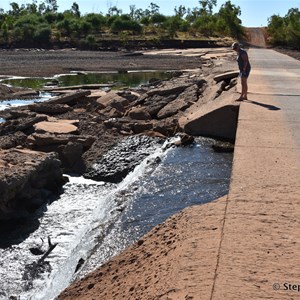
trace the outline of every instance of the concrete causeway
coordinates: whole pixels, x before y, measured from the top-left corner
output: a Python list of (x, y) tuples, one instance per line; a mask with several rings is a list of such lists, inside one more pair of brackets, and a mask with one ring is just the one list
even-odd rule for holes
[(215, 276), (210, 299), (300, 299), (300, 190), (300, 62), (285, 55), (266, 49), (249, 49), (249, 55), (252, 66), (252, 72), (249, 78), (249, 100), (242, 102), (240, 108), (232, 175), (229, 194), (227, 198)]

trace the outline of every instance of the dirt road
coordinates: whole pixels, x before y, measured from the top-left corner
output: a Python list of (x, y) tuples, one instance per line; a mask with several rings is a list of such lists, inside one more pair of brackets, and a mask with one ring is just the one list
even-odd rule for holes
[(245, 29), (248, 37), (249, 43), (252, 47), (265, 48), (266, 48), (266, 33), (265, 28), (261, 27), (250, 27)]

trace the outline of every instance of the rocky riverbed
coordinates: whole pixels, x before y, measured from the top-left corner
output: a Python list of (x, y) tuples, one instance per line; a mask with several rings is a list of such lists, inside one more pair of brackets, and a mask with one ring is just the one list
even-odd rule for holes
[[(202, 60), (197, 57), (199, 68), (188, 71), (173, 72), (173, 77), (169, 80), (151, 79), (149, 83), (137, 89), (125, 89), (118, 91), (109, 91), (85, 89), (71, 90), (51, 89), (57, 95), (49, 101), (6, 110), (0, 114), (7, 121), (0, 124), (1, 170), (6, 176), (1, 178), (1, 193), (7, 195), (0, 203), (0, 211), (3, 216), (15, 206), (15, 202), (23, 201), (23, 196), (19, 199), (16, 195), (25, 185), (16, 172), (7, 173), (12, 169), (12, 163), (7, 157), (7, 152), (18, 151), (14, 158), (13, 166), (17, 169), (21, 166), (26, 175), (26, 189), (30, 186), (29, 199), (34, 193), (35, 197), (33, 203), (43, 203), (44, 193), (32, 191), (39, 190), (50, 192), (46, 185), (36, 181), (37, 175), (31, 175), (28, 165), (32, 168), (29, 160), (36, 160), (30, 156), (36, 153), (44, 153), (44, 160), (49, 160), (49, 155), (54, 152), (61, 165), (57, 164), (56, 182), (64, 182), (60, 168), (66, 173), (71, 173), (85, 176), (91, 179), (106, 180), (112, 182), (120, 182), (142, 158), (126, 158), (124, 165), (110, 162), (105, 171), (95, 165), (103, 164), (103, 155), (110, 149), (119, 142), (135, 135), (144, 135), (164, 139), (183, 131), (178, 121), (189, 108), (213, 101), (222, 94), (231, 92), (236, 84), (235, 74), (224, 78), (216, 83), (214, 76), (233, 66), (223, 58), (229, 55), (225, 50), (222, 59), (212, 56)], [(2, 99), (13, 97), (21, 93), (19, 89), (8, 88), (2, 84), (1, 89)], [(155, 62), (161, 59), (160, 54), (155, 60), (155, 55), (151, 54)], [(184, 65), (186, 56), (178, 60)], [(189, 143), (193, 139), (185, 138), (184, 143)], [(24, 95), (35, 92), (23, 90)], [(11, 184), (7, 185), (8, 177)], [(44, 173), (48, 172), (45, 166)], [(171, 54), (169, 60), (174, 58)], [(114, 157), (119, 157), (117, 152)], [(7, 192), (8, 186), (11, 191)]]
[[(224, 99), (231, 99), (223, 105), (233, 105), (237, 81), (235, 72), (230, 72), (223, 76), (217, 75), (237, 69), (232, 54), (228, 49), (213, 50), (163, 53), (150, 53), (140, 61), (139, 69), (158, 69), (181, 70), (172, 73), (172, 78), (168, 80), (151, 79), (148, 84), (135, 89), (109, 90), (102, 90), (83, 87), (75, 89), (50, 89), (56, 95), (48, 102), (31, 104), (18, 108), (12, 108), (1, 112), (0, 116), (6, 120), (0, 124), (0, 193), (6, 196), (0, 200), (0, 219), (7, 219), (28, 216), (51, 198), (53, 194), (60, 192), (60, 187), (66, 182), (63, 173), (82, 175), (87, 178), (115, 183), (121, 181), (147, 154), (156, 143), (178, 134), (182, 137), (178, 145), (185, 145), (193, 142), (193, 135), (198, 135), (198, 124), (193, 118), (193, 112), (204, 106), (212, 107), (211, 103), (223, 103)], [(3, 54), (19, 59), (10, 62), (12, 67), (16, 61), (24, 63), (24, 68), (3, 68), (0, 72), (12, 75), (50, 75), (72, 70), (63, 68), (65, 55), (57, 54), (60, 58), (49, 63), (51, 51), (33, 53), (21, 51), (21, 57), (16, 51)], [(118, 53), (109, 55), (114, 70), (119, 70), (120, 59), (126, 61), (123, 66), (135, 68), (140, 54), (128, 56)], [(95, 53), (85, 53), (86, 64), (80, 59), (84, 53), (79, 52), (76, 57), (84, 71), (93, 71), (96, 64), (92, 66), (91, 61), (97, 61)], [(19, 97), (20, 90), (0, 85), (1, 99)], [(75, 63), (76, 51), (67, 50), (68, 56), (67, 65), (78, 69)], [(206, 127), (219, 122), (215, 120), (210, 110), (205, 119)], [(28, 65), (26, 53), (35, 57), (32, 63), (33, 69)], [(21, 90), (25, 96), (36, 91)], [(41, 63), (43, 57), (45, 62), (38, 68), (37, 62)], [(189, 135), (184, 131), (189, 127)], [(128, 156), (128, 151), (134, 154)], [(185, 122), (178, 122), (183, 118)]]

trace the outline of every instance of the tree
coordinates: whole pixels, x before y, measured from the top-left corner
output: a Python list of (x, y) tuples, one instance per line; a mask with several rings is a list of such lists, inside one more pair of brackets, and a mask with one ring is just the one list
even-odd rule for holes
[(1, 25), (2, 36), (5, 42), (8, 43), (9, 39), (9, 35), (8, 26), (6, 22), (3, 22), (2, 27)]
[(183, 21), (177, 14), (176, 16), (172, 16), (167, 18), (164, 24), (164, 28), (166, 28), (169, 36), (171, 38), (173, 38), (177, 36), (177, 30), (178, 32), (180, 28)]
[(294, 48), (300, 49), (300, 13), (298, 8), (293, 8), (291, 9), (290, 9), (285, 17), (286, 21), (286, 41), (288, 45), (293, 47)]
[(226, 1), (221, 7), (218, 13), (218, 15), (225, 26), (223, 30), (224, 31), (223, 33), (235, 38), (239, 38), (243, 36), (243, 30), (241, 24), (241, 20), (237, 17), (241, 15), (241, 10), (239, 6), (236, 6), (231, 3), (231, 1)]
[(130, 12), (129, 14), (131, 18), (132, 19), (136, 21), (138, 21), (142, 19), (144, 15), (144, 13), (142, 9), (136, 9), (136, 6), (134, 5), (130, 5)]
[(48, 11), (57, 12), (58, 8), (57, 0), (45, 0), (47, 6), (46, 7), (46, 11)]
[(84, 20), (89, 23), (91, 24), (91, 30), (95, 32), (99, 30), (106, 25), (106, 19), (103, 15), (99, 14), (91, 13), (84, 16), (83, 19)]
[(19, 16), (21, 14), (22, 8), (19, 8), (21, 7), (17, 4), (19, 3), (13, 2), (11, 3), (10, 4), (10, 5), (12, 9), (12, 10), (9, 11), (9, 14), (15, 16)]
[(211, 15), (206, 15), (206, 14), (196, 19), (194, 24), (194, 28), (195, 28), (202, 34), (207, 37), (217, 35), (218, 30), (217, 27), (217, 19), (215, 16)]
[(268, 26), (267, 30), (270, 37), (270, 38), (269, 42), (275, 45), (285, 44), (285, 25), (284, 18), (283, 18), (278, 15), (272, 15), (268, 20)]
[(72, 13), (77, 17), (79, 18), (81, 14), (79, 9), (79, 5), (75, 2), (74, 2), (71, 8)]
[(183, 18), (183, 16), (187, 13), (187, 9), (184, 7), (186, 6), (180, 5), (178, 9), (177, 8), (177, 7), (174, 8), (175, 14), (175, 15), (181, 17), (179, 18)]
[(108, 16), (112, 16), (117, 15), (117, 16), (122, 14), (122, 10), (117, 8), (116, 6), (112, 6), (114, 7), (110, 7), (108, 11)]
[(27, 13), (31, 14), (35, 14), (39, 12), (38, 11), (37, 1), (35, 0), (30, 4), (28, 4), (27, 3), (26, 8)]
[(199, 4), (201, 5), (200, 11), (201, 15), (207, 14), (212, 15), (213, 9), (217, 4), (217, 0), (201, 0), (200, 2), (199, 0)]
[(45, 26), (37, 28), (34, 34), (33, 38), (35, 42), (44, 43), (48, 43), (50, 40), (51, 34), (51, 30), (48, 26)]
[(152, 15), (150, 19), (151, 23), (154, 24), (161, 24), (166, 21), (167, 18), (165, 18), (167, 17), (159, 13), (156, 13)]
[(151, 15), (158, 14), (159, 14), (159, 9), (160, 7), (156, 4), (151, 2), (150, 5), (150, 13)]
[(117, 16), (110, 26), (112, 32), (115, 33), (119, 33), (125, 31), (130, 31), (134, 33), (139, 33), (143, 30), (142, 29), (141, 25), (137, 22), (131, 19), (129, 15), (120, 15), (122, 16)]
[(267, 30), (270, 37), (269, 42), (274, 45), (278, 45), (289, 46), (300, 50), (300, 13), (298, 8), (293, 8), (288, 11), (285, 17), (280, 17), (279, 15), (275, 15), (271, 16), (268, 20), (268, 26)]

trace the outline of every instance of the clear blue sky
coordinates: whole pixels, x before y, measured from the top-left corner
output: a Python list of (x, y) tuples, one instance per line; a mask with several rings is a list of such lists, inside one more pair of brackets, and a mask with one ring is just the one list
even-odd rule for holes
[[(160, 12), (166, 15), (174, 15), (174, 8), (183, 5), (187, 8), (199, 7), (199, 2), (196, 0), (187, 0), (183, 1), (177, 0), (132, 0), (128, 1), (122, 0), (57, 0), (60, 12), (71, 8), (72, 5), (75, 1), (79, 6), (80, 10), (83, 14), (91, 12), (100, 13), (98, 12), (106, 13), (110, 6), (116, 6), (123, 10), (123, 14), (129, 12), (129, 5), (136, 5), (136, 8), (140, 8), (144, 9), (148, 8), (151, 2), (157, 4), (160, 8)], [(244, 26), (251, 27), (263, 26), (267, 25), (267, 21), (270, 16), (277, 14), (284, 17), (290, 8), (300, 8), (300, 0), (231, 0), (231, 3), (237, 6), (240, 6), (242, 13), (240, 17)], [(28, 3), (32, 3), (32, 0), (1, 0), (2, 3), (5, 2), (5, 4), (0, 4), (0, 8), (2, 8), (6, 11), (12, 7), (8, 3), (15, 2), (19, 4), (19, 5)], [(226, 2), (225, 0), (217, 0), (218, 5), (215, 11), (217, 11), (222, 4)], [(38, 0), (38, 4), (42, 1)]]

